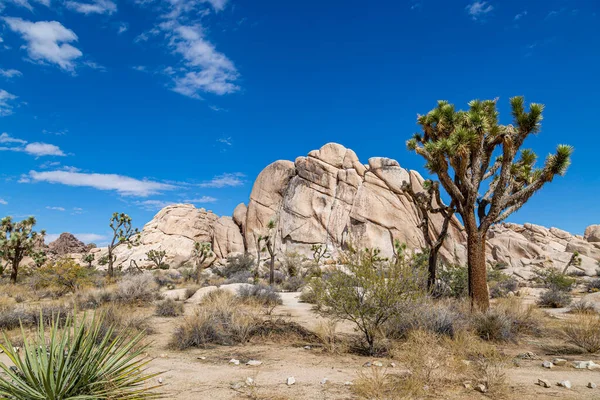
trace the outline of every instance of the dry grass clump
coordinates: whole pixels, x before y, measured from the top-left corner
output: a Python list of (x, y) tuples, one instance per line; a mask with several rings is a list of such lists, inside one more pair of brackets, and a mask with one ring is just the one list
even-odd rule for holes
[(218, 289), (206, 295), (193, 316), (186, 318), (182, 324), (177, 327), (171, 338), (170, 347), (180, 350), (184, 350), (191, 347), (206, 348), (210, 344), (231, 345), (247, 342), (252, 331), (259, 323), (257, 310), (250, 307), (241, 307), (239, 301), (231, 293)]
[(479, 337), (486, 340), (493, 341), (516, 342), (519, 337), (524, 334), (531, 334), (535, 335), (540, 333), (542, 324), (540, 315), (534, 306), (525, 306), (519, 299), (513, 298), (503, 299), (494, 306), (485, 312), (474, 313), (471, 318), (471, 327)]
[(598, 314), (595, 308), (592, 303), (590, 303), (584, 300), (580, 300), (572, 305), (570, 308), (570, 312), (576, 314)]
[(79, 310), (84, 310), (95, 309), (109, 303), (113, 301), (114, 295), (112, 291), (103, 288), (101, 289), (93, 289), (78, 293), (75, 299), (75, 301)]
[(406, 386), (406, 381), (404, 376), (388, 372), (382, 368), (371, 368), (366, 371), (359, 371), (352, 387), (355, 394), (361, 398), (377, 400), (383, 400), (406, 399), (410, 398), (405, 390)]
[(155, 311), (155, 315), (162, 317), (176, 317), (184, 314), (184, 308), (183, 304), (172, 299), (168, 299), (157, 303)]
[(572, 321), (569, 321), (563, 328), (563, 333), (567, 342), (585, 350), (590, 353), (594, 353), (600, 351), (600, 317), (596, 315), (582, 314)]
[(552, 288), (543, 292), (537, 302), (540, 307), (555, 308), (561, 308), (566, 307), (571, 304), (572, 300), (572, 296), (569, 292)]
[(256, 285), (251, 285), (241, 286), (238, 290), (238, 295), (241, 300), (246, 302), (248, 301), (252, 301), (264, 306), (268, 307), (272, 306), (281, 305), (282, 301), (281, 296), (277, 293), (273, 287), (261, 284)]
[(348, 346), (347, 342), (340, 338), (337, 332), (337, 321), (326, 320), (319, 323), (315, 329), (314, 332), (322, 346), (323, 350), (328, 353), (340, 354), (345, 352), (348, 350)]
[(118, 284), (115, 294), (115, 300), (122, 303), (136, 303), (138, 304), (151, 302), (157, 298), (158, 294), (158, 287), (153, 276), (147, 273), (135, 275), (126, 275)]
[(140, 333), (151, 334), (155, 332), (149, 323), (149, 315), (136, 309), (117, 305), (110, 305), (101, 308), (103, 317), (101, 321), (103, 332), (107, 333), (111, 332), (114, 337), (123, 333), (130, 334), (138, 334)]
[(24, 327), (33, 327), (39, 325), (40, 321), (44, 321), (44, 324), (48, 324), (52, 322), (53, 318), (61, 322), (61, 323), (66, 320), (68, 316), (72, 315), (72, 308), (65, 305), (47, 305), (40, 307), (30, 307), (18, 306), (14, 308), (6, 308), (0, 311), (0, 330), (10, 330), (18, 328), (22, 325)]

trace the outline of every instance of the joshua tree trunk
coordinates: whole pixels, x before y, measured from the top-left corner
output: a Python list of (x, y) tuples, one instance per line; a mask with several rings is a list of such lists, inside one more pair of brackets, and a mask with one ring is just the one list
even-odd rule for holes
[(487, 274), (485, 258), (486, 232), (479, 232), (474, 214), (470, 214), (465, 220), (465, 227), (467, 231), (468, 241), (467, 251), (468, 271), (468, 280), (469, 294), (471, 301), (471, 308), (486, 311), (489, 307), (489, 293), (487, 283)]
[(108, 250), (108, 258), (107, 273), (109, 278), (113, 278), (114, 276), (114, 262), (112, 253), (112, 249), (109, 245)]
[(16, 284), (17, 282), (18, 273), (19, 265), (19, 261), (17, 260), (13, 260), (12, 263), (12, 268), (10, 277), (11, 283)]
[(429, 255), (428, 262), (428, 271), (427, 288), (430, 292), (434, 288), (436, 280), (436, 274), (438, 254), (439, 248), (437, 249), (432, 248)]
[(270, 262), (269, 283), (272, 286), (274, 283), (274, 271), (275, 259), (275, 255), (271, 253)]

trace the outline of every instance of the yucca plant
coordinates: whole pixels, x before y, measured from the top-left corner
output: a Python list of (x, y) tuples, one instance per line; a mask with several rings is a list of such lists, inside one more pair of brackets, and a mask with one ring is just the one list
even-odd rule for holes
[(159, 374), (146, 374), (146, 367), (150, 359), (142, 356), (147, 347), (142, 342), (143, 334), (135, 335), (124, 333), (114, 335), (112, 326), (108, 331), (102, 329), (103, 315), (94, 315), (89, 324), (85, 323), (85, 317), (79, 321), (74, 317), (69, 317), (64, 324), (59, 324), (58, 315), (53, 320), (48, 334), (42, 319), (38, 326), (38, 331), (32, 339), (28, 339), (22, 328), (23, 347), (20, 351), (12, 345), (5, 333), (4, 342), (0, 347), (8, 357), (14, 366), (9, 366), (0, 362), (0, 367), (4, 372), (0, 377), (0, 399), (37, 400), (112, 399), (153, 399), (162, 397), (159, 393), (152, 391), (154, 387), (143, 385), (150, 379)]

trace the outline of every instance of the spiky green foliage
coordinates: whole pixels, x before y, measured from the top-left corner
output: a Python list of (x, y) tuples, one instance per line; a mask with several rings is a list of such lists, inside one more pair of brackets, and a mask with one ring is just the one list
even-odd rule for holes
[(469, 277), (470, 293), (482, 308), (488, 308), (489, 302), (485, 285), (485, 237), (490, 226), (505, 219), (523, 206), (532, 195), (557, 175), (564, 175), (569, 165), (573, 147), (559, 144), (555, 153), (548, 156), (542, 167), (535, 167), (537, 156), (531, 150), (521, 149), (528, 136), (540, 132), (544, 105), (531, 103), (527, 112), (523, 96), (510, 98), (513, 120), (513, 125), (500, 125), (498, 119), (497, 100), (472, 100), (467, 111), (457, 111), (454, 106), (446, 101), (439, 101), (436, 108), (424, 115), (418, 115), (418, 122), (422, 129), (422, 134), (417, 134), (407, 141), (407, 148), (425, 158), (427, 170), (438, 175), (441, 184), (450, 196), (465, 225), (469, 248)]
[(331, 257), (329, 253), (328, 252), (328, 248), (327, 244), (323, 245), (324, 244), (314, 244), (311, 246), (311, 250), (313, 253), (313, 259), (316, 265), (319, 265), (321, 260), (323, 259), (327, 259)]
[(153, 249), (145, 253), (148, 260), (154, 263), (156, 268), (161, 268), (164, 264), (164, 260), (166, 256), (166, 251), (162, 250), (155, 250)]
[(116, 248), (124, 244), (130, 247), (133, 246), (138, 245), (140, 240), (139, 230), (132, 227), (132, 221), (131, 217), (124, 213), (115, 212), (112, 216), (109, 225), (113, 232), (113, 237), (108, 247), (108, 253), (107, 257), (108, 267), (107, 271), (110, 277), (114, 276), (114, 263), (117, 259), (113, 254)]
[(208, 258), (213, 256), (212, 247), (210, 243), (205, 243), (195, 242), (194, 249), (192, 255), (195, 261), (196, 265), (196, 275), (195, 282), (199, 283), (202, 271), (206, 267), (205, 263)]
[(43, 320), (39, 324), (37, 333), (31, 340), (23, 329), (22, 334), (23, 346), (20, 352), (4, 334), (4, 343), (0, 346), (15, 368), (0, 362), (0, 367), (4, 373), (0, 375), (0, 397), (8, 399), (33, 400), (104, 399), (144, 399), (161, 398), (160, 394), (152, 391), (153, 388), (144, 384), (158, 374), (146, 374), (146, 368), (151, 359), (142, 357), (148, 346), (141, 343), (143, 338), (142, 334), (134, 336), (125, 333), (115, 334), (112, 326), (106, 331), (102, 323), (103, 316), (95, 315), (89, 324), (69, 317), (60, 328), (57, 315), (54, 319), (47, 334)]
[(92, 268), (92, 264), (95, 259), (95, 255), (91, 253), (87, 253), (89, 254), (84, 255), (82, 259), (85, 263), (87, 263), (89, 268)]
[(31, 217), (19, 222), (14, 222), (10, 216), (3, 218), (0, 222), (0, 262), (5, 259), (12, 268), (11, 275), (11, 280), (14, 284), (17, 280), (19, 265), (25, 256), (37, 255), (36, 247), (42, 242), (46, 231), (36, 232), (33, 229), (36, 223), (36, 219)]

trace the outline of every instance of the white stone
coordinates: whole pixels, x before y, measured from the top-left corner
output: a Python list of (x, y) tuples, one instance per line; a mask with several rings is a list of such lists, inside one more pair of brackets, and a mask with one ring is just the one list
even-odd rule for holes
[(286, 384), (289, 386), (294, 385), (296, 383), (296, 379), (293, 377), (288, 377), (286, 381)]
[(239, 365), (240, 363), (240, 361), (236, 359), (232, 359), (228, 362), (231, 364), (235, 365)]
[(262, 362), (257, 360), (249, 360), (246, 364), (246, 365), (251, 366), (258, 366), (262, 364)]
[(557, 385), (561, 387), (568, 388), (566, 389), (571, 389), (572, 385), (570, 381), (566, 380), (564, 380), (557, 383)]

